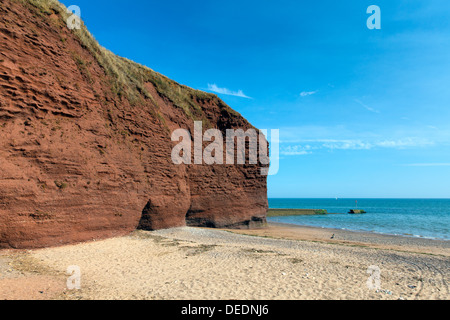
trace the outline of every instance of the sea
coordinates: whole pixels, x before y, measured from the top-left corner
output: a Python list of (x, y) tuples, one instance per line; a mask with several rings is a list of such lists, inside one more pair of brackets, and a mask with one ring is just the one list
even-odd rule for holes
[[(329, 199), (291, 199), (269, 198), (269, 208), (302, 209), (326, 209), (328, 213), (342, 213), (340, 214), (270, 217), (267, 221), (307, 226), (379, 233), (406, 236), (445, 240), (450, 240), (450, 199)], [(366, 210), (366, 214), (347, 214), (352, 209)]]

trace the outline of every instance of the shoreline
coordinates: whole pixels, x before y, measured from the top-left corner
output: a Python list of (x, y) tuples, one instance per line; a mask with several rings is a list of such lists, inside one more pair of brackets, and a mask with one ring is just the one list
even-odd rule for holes
[[(278, 215), (273, 215), (267, 216), (267, 223), (275, 225), (277, 224), (282, 225), (291, 226), (295, 227), (296, 226), (313, 228), (334, 230), (339, 231), (347, 231), (352, 232), (372, 234), (392, 236), (399, 237), (404, 237), (418, 239), (433, 240), (437, 241), (450, 242), (450, 239), (446, 239), (435, 237), (430, 237), (409, 233), (397, 234), (378, 231), (366, 230), (362, 230), (349, 229), (333, 227), (326, 227), (316, 226), (304, 224), (299, 224), (287, 222), (281, 222), (268, 220), (271, 218), (283, 217), (287, 216), (291, 217), (298, 216), (323, 215), (342, 215), (345, 213), (335, 213), (313, 214), (307, 214), (297, 213), (299, 214), (285, 215), (282, 214)], [(357, 213), (356, 215), (362, 215), (366, 213)]]
[(222, 229), (229, 232), (254, 236), (267, 237), (277, 239), (308, 241), (316, 241), (325, 243), (347, 245), (355, 245), (370, 248), (411, 252), (416, 253), (450, 256), (450, 241), (442, 239), (433, 239), (402, 235), (385, 234), (367, 231), (349, 230), (302, 225), (274, 222), (268, 222), (267, 227), (251, 230), (243, 229), (239, 230), (233, 229)]
[(374, 231), (361, 230), (357, 230), (341, 228), (323, 227), (307, 225), (302, 225), (290, 223), (276, 222), (268, 221), (268, 224), (274, 225), (278, 225), (283, 226), (281, 225), (296, 227), (300, 227), (316, 229), (325, 230), (332, 230), (353, 233), (384, 236), (395, 237), (424, 240), (426, 241), (428, 240), (447, 243), (446, 242), (450, 243), (450, 239), (446, 239), (427, 237), (418, 235), (408, 234), (398, 234), (386, 233)]

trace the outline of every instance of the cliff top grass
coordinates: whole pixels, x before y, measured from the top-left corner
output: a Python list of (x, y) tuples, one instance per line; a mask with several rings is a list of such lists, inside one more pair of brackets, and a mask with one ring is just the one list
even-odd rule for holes
[[(220, 107), (224, 108), (232, 114), (240, 115), (228, 106), (214, 94), (198, 90), (182, 85), (147, 67), (134, 62), (130, 60), (116, 55), (99, 44), (87, 29), (82, 20), (81, 22), (81, 28), (72, 30), (84, 47), (89, 50), (105, 71), (111, 80), (112, 91), (121, 98), (125, 96), (132, 105), (136, 105), (144, 98), (150, 98), (154, 103), (154, 99), (145, 87), (145, 84), (149, 82), (153, 84), (160, 95), (166, 97), (176, 106), (184, 110), (187, 115), (192, 118), (201, 118), (202, 111), (196, 100), (206, 100), (215, 101)], [(38, 9), (38, 13), (46, 17), (55, 13), (60, 15), (61, 21), (65, 24), (71, 13), (68, 13), (67, 8), (57, 0), (14, 0), (22, 2), (25, 6), (31, 6)]]

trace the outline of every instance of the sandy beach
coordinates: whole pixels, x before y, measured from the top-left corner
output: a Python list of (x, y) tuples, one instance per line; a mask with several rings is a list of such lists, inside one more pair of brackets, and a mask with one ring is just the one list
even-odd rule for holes
[[(384, 299), (392, 300), (429, 299), (450, 299), (448, 289), (450, 258), (450, 245), (448, 241), (433, 240), (276, 224), (270, 224), (267, 228), (256, 230), (222, 230), (184, 227), (151, 232), (137, 231), (127, 236), (67, 246), (25, 251), (0, 250), (0, 299), (222, 299), (252, 299), (261, 300), (284, 299)], [(74, 265), (79, 266), (81, 271), (81, 290), (70, 290), (66, 289), (67, 267)], [(374, 283), (367, 270), (371, 265), (380, 269), (380, 288), (369, 288), (368, 283)]]

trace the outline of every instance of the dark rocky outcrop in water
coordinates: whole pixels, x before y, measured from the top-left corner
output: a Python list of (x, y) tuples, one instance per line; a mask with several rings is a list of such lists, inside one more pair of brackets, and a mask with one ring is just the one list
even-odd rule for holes
[(266, 177), (259, 174), (260, 165), (174, 165), (170, 156), (175, 143), (171, 141), (171, 132), (179, 127), (193, 131), (194, 120), (202, 121), (204, 128), (217, 128), (224, 132), (229, 128), (253, 128), (244, 118), (230, 108), (216, 96), (183, 86), (147, 68), (115, 55), (101, 47), (84, 27), (80, 30), (68, 30), (65, 20), (67, 16), (66, 9), (56, 1), (32, 0), (1, 0), (0, 12), (0, 248), (32, 248), (59, 245), (127, 234), (138, 227), (150, 230), (188, 225), (214, 227), (253, 227), (265, 222), (267, 207)]

